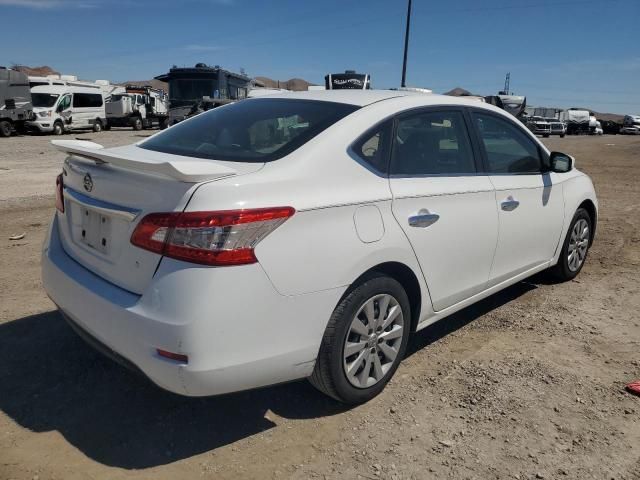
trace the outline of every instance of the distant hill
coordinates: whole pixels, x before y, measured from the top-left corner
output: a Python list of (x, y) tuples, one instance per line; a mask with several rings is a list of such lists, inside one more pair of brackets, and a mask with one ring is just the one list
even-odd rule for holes
[(472, 96), (475, 94), (473, 94), (467, 90), (460, 87), (456, 87), (456, 88), (444, 93), (444, 95), (453, 96)]
[(168, 93), (168, 83), (164, 82), (154, 79), (151, 80), (135, 80), (131, 81), (121, 82), (120, 85), (130, 85), (145, 86), (149, 85), (153, 88), (163, 90)]
[(10, 68), (24, 73), (29, 76), (40, 76), (55, 75), (59, 75), (59, 73), (48, 66), (32, 67), (21, 65), (14, 65)]
[(258, 76), (260, 77), (255, 77), (256, 80), (262, 83), (265, 87), (270, 88), (281, 88), (289, 90), (298, 91), (304, 91), (308, 90), (308, 85), (316, 85), (303, 79), (298, 78), (294, 78), (284, 81), (273, 80), (273, 79), (266, 77), (262, 77)]

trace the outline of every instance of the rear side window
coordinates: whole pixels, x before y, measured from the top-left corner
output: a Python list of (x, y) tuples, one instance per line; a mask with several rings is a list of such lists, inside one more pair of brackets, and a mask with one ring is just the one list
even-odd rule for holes
[(292, 99), (253, 99), (239, 102), (202, 113), (187, 121), (180, 123), (153, 137), (139, 146), (145, 149), (166, 153), (200, 158), (242, 162), (269, 162), (280, 158), (292, 152), (333, 124), (359, 108), (357, 106), (339, 103)]
[(98, 94), (74, 93), (73, 98), (73, 107), (76, 108), (101, 107), (103, 104), (103, 100), (102, 95)]
[(368, 164), (378, 172), (386, 174), (388, 169), (389, 147), (390, 149), (393, 125), (391, 121), (387, 121), (373, 130), (366, 134), (355, 144), (353, 148), (355, 152), (364, 162)]
[(460, 175), (477, 173), (470, 141), (463, 115), (460, 111), (434, 111), (418, 113), (401, 118), (398, 122), (394, 142), (391, 175)]
[(542, 169), (542, 163), (538, 147), (534, 141), (519, 128), (508, 121), (495, 116), (478, 113), (473, 114), (486, 154), (489, 173), (516, 174), (533, 174), (540, 173)]

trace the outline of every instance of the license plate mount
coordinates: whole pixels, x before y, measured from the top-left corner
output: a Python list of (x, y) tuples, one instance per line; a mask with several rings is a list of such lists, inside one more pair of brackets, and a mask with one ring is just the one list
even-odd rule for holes
[(82, 219), (81, 223), (80, 238), (81, 243), (106, 255), (109, 254), (111, 247), (111, 219), (107, 216), (101, 213), (85, 207), (81, 207), (81, 213)]

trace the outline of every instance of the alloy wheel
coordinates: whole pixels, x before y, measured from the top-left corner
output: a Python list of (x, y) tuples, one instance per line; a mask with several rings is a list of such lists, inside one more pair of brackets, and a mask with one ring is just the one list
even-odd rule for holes
[(344, 345), (343, 354), (343, 368), (348, 381), (357, 388), (367, 388), (373, 386), (384, 378), (393, 365), (399, 353), (402, 343), (404, 324), (404, 317), (400, 303), (390, 294), (379, 294), (369, 299), (361, 306), (350, 325)]
[(589, 226), (586, 220), (581, 217), (574, 225), (570, 237), (567, 255), (567, 264), (570, 271), (575, 272), (579, 270), (585, 260), (589, 244)]

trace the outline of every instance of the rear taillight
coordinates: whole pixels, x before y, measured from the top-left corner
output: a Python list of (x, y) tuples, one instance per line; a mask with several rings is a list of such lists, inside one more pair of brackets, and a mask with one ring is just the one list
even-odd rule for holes
[(253, 250), (259, 242), (296, 212), (292, 207), (276, 207), (270, 208), (209, 212), (155, 213), (145, 216), (137, 226), (131, 237), (131, 244), (173, 258), (199, 264), (222, 266), (249, 264), (258, 262)]
[(63, 180), (63, 174), (59, 174), (56, 178), (56, 198), (55, 203), (56, 209), (63, 213), (64, 213), (64, 208), (63, 187), (64, 189)]

